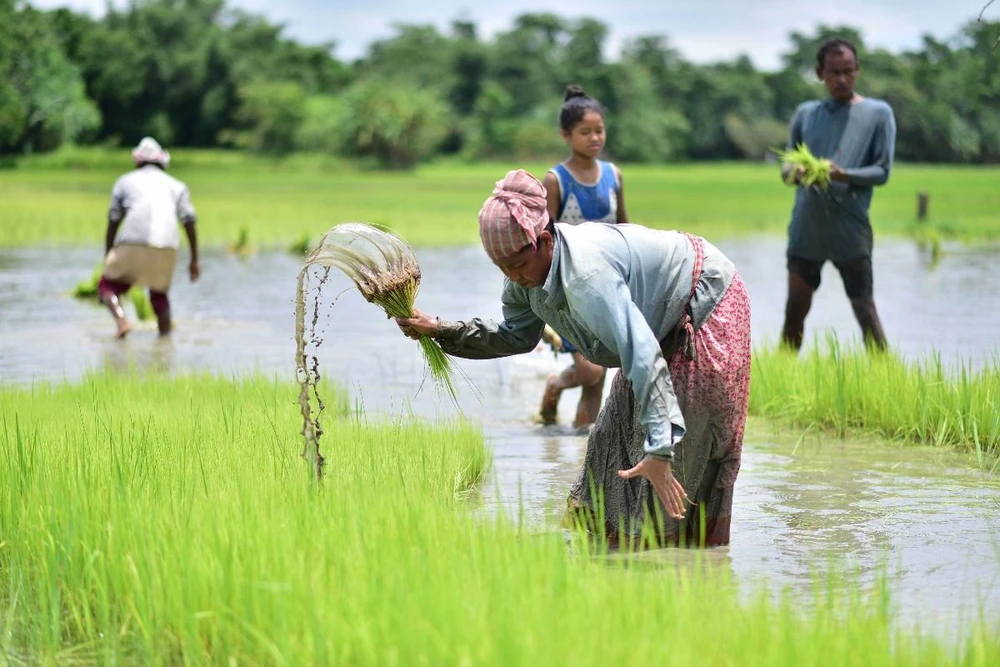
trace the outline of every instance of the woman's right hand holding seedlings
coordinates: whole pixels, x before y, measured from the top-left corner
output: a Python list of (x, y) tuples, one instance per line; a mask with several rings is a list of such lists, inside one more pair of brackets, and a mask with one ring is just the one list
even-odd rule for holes
[(440, 320), (437, 316), (430, 316), (414, 307), (412, 317), (408, 318), (396, 318), (397, 324), (404, 335), (414, 340), (419, 339), (421, 335), (435, 336), (438, 331)]

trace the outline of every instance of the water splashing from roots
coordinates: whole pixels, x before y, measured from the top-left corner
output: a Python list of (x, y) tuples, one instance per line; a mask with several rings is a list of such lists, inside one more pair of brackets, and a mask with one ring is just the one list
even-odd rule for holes
[[(299, 405), (303, 421), (302, 435), (304, 439), (304, 447), (302, 455), (309, 463), (312, 476), (317, 480), (321, 479), (324, 462), (324, 458), (319, 451), (319, 439), (323, 433), (320, 418), (325, 406), (318, 389), (321, 376), (319, 368), (318, 349), (323, 341), (315, 331), (319, 316), (319, 301), (323, 286), (329, 278), (330, 267), (324, 268), (319, 279), (313, 301), (313, 311), (309, 327), (308, 338), (313, 350), (311, 354), (306, 353), (307, 343), (305, 309), (310, 264), (306, 263), (298, 272), (296, 296), (296, 378), (299, 385)], [(310, 396), (310, 389), (317, 405), (317, 410), (314, 416)]]
[[(320, 375), (318, 358), (316, 352), (323, 341), (316, 333), (320, 294), (332, 268), (338, 268), (350, 278), (366, 300), (379, 306), (389, 318), (411, 317), (421, 278), (418, 260), (412, 247), (402, 239), (388, 232), (364, 223), (346, 223), (332, 228), (309, 254), (298, 274), (296, 297), (296, 375), (300, 387), (299, 403), (303, 421), (304, 457), (309, 463), (312, 476), (318, 480), (322, 477), (324, 458), (320, 453), (319, 440), (322, 434), (320, 418), (324, 405), (318, 391)], [(458, 369), (436, 341), (428, 336), (420, 336), (419, 344), (435, 383), (457, 404), (457, 394), (453, 376)], [(308, 338), (313, 350), (313, 354), (307, 354), (306, 317), (306, 295), (308, 291), (309, 269), (313, 266), (324, 267), (317, 286)], [(310, 393), (317, 403), (317, 410), (314, 416)]]

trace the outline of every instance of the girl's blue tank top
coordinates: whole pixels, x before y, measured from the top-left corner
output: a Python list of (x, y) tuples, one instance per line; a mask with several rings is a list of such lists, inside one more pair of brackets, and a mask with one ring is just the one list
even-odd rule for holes
[(561, 199), (557, 222), (575, 224), (586, 221), (616, 223), (617, 217), (619, 182), (616, 169), (612, 163), (598, 160), (600, 171), (600, 178), (595, 184), (587, 185), (577, 180), (565, 165), (560, 163), (550, 170), (556, 177), (559, 183)]

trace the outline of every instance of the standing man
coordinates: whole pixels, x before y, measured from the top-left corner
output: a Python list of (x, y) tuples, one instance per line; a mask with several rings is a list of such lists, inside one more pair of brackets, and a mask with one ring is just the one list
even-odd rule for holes
[(131, 153), (137, 168), (120, 177), (114, 185), (109, 209), (104, 269), (98, 287), (99, 296), (114, 316), (119, 339), (125, 337), (131, 329), (118, 298), (137, 283), (148, 287), (151, 304), (156, 315), (160, 334), (165, 335), (171, 331), (170, 305), (167, 294), (173, 276), (180, 239), (178, 220), (183, 224), (191, 251), (189, 274), (192, 283), (198, 279), (200, 272), (195, 224), (196, 219), (188, 188), (184, 183), (165, 173), (171, 157), (152, 137), (145, 137)]
[(833, 163), (829, 191), (801, 186), (801, 167), (793, 178), (798, 187), (790, 225), (787, 264), (789, 273), (783, 342), (798, 350), (802, 344), (805, 318), (810, 310), (813, 294), (820, 284), (821, 268), (827, 260), (832, 261), (839, 271), (856, 317), (862, 329), (866, 345), (884, 349), (886, 341), (873, 299), (872, 238), (869, 210), (874, 186), (887, 183), (893, 160), (896, 129), (892, 108), (884, 101), (863, 97), (854, 90), (859, 68), (856, 46), (846, 40), (835, 38), (824, 41), (817, 53), (817, 74), (831, 96), (827, 99), (805, 102), (797, 108), (790, 125), (789, 150), (804, 142), (816, 157), (828, 158)]

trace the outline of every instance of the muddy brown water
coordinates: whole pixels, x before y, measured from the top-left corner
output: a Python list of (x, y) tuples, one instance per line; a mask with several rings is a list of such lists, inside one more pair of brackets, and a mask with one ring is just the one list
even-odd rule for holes
[[(855, 571), (867, 586), (885, 569), (899, 613), (932, 632), (954, 632), (981, 614), (1000, 620), (1000, 478), (975, 471), (969, 458), (922, 448), (902, 448), (881, 443), (854, 443), (815, 433), (778, 433), (767, 423), (751, 422), (735, 499), (732, 544), (706, 555), (709, 563), (729, 570), (737, 582), (764, 582), (807, 592), (830, 558)], [(126, 341), (113, 340), (111, 319), (101, 308), (68, 296), (74, 284), (91, 273), (100, 249), (32, 249), (0, 250), (0, 381), (22, 385), (41, 380), (74, 380), (101, 368), (179, 373), (194, 369), (234, 374), (260, 371), (294, 380), (294, 295), (299, 259), (283, 253), (263, 253), (244, 260), (212, 252), (204, 253), (202, 281), (189, 285), (180, 263), (172, 295), (177, 331), (167, 340), (157, 338), (154, 325), (141, 325)], [(537, 427), (527, 421), (539, 401), (545, 376), (568, 362), (544, 351), (505, 360), (459, 363), (485, 397), (482, 404), (460, 385), (460, 402), (466, 415), (482, 425), (494, 450), (494, 471), (481, 493), (486, 510), (502, 509), (544, 530), (555, 530), (567, 489), (581, 463), (586, 440), (565, 426)], [(875, 257), (875, 295), (890, 343), (903, 355), (914, 359), (935, 349), (945, 360), (966, 359), (978, 366), (995, 362), (1000, 328), (999, 249), (950, 247), (936, 267), (912, 243), (879, 241)], [(327, 341), (318, 354), (327, 378), (339, 381), (366, 410), (450, 418), (457, 414), (450, 400), (435, 395), (430, 382), (418, 393), (424, 374), (420, 350), (356, 292), (348, 292), (333, 309), (323, 308), (318, 325)], [(502, 278), (476, 247), (418, 251), (424, 276), (417, 307), (444, 316), (498, 315)], [(781, 325), (785, 282), (781, 239), (719, 242), (741, 271), (751, 293), (755, 342), (775, 341)], [(827, 265), (807, 326), (807, 335), (832, 333), (845, 342), (858, 342), (858, 331), (835, 270)], [(686, 567), (695, 560), (685, 551), (672, 550), (648, 556), (656, 565)], [(324, 291), (328, 301), (350, 285), (343, 276), (333, 275)], [(578, 394), (568, 391), (561, 404), (563, 420), (569, 420)]]

